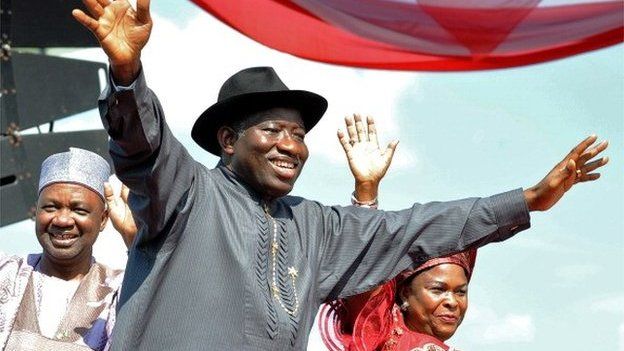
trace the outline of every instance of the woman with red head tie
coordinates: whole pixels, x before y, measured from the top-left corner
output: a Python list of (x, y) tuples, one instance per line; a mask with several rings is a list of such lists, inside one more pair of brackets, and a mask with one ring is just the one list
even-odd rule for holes
[[(456, 254), (430, 260), (412, 271), (406, 271), (396, 278), (371, 292), (356, 296), (354, 300), (366, 299), (358, 312), (358, 302), (342, 301), (322, 306), (319, 320), (319, 326), (324, 343), (331, 351), (346, 350), (447, 351), (456, 350), (443, 343), (453, 335), (463, 320), (468, 304), (467, 292), (468, 284), (476, 256), (476, 249)], [(355, 315), (354, 322), (349, 322), (349, 315)]]
[[(408, 351), (454, 351), (444, 343), (453, 335), (463, 320), (468, 304), (467, 289), (476, 258), (476, 250), (470, 250), (453, 255), (432, 259), (412, 270), (406, 271), (387, 283), (371, 291), (340, 301), (336, 301), (322, 306), (319, 315), (319, 328), (324, 344), (332, 351), (360, 351), (385, 350)], [(356, 191), (358, 198), (352, 196), (352, 203), (357, 206), (377, 207), (377, 188), (391, 162), (392, 154), (377, 156), (374, 147), (368, 149), (358, 136), (367, 133), (374, 136), (367, 139), (377, 144), (374, 122), (369, 116), (367, 120), (369, 130), (365, 132), (361, 117), (355, 115), (353, 119), (347, 117), (346, 121), (349, 137), (340, 131), (338, 135), (347, 155), (350, 167), (356, 179)], [(368, 172), (375, 181), (367, 183), (356, 176), (363, 173), (361, 169), (354, 170), (354, 159), (368, 157), (378, 162), (370, 161)], [(389, 149), (396, 147), (396, 142), (392, 142)]]

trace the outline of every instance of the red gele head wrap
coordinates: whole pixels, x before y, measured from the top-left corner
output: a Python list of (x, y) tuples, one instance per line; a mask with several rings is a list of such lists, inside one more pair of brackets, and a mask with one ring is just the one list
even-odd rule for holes
[(472, 249), (451, 255), (437, 258), (434, 258), (427, 261), (413, 270), (407, 270), (396, 276), (397, 284), (401, 283), (406, 279), (425, 270), (438, 265), (450, 263), (455, 264), (463, 268), (469, 282), (470, 280), (476, 260), (476, 249)]
[(371, 296), (357, 316), (352, 335), (346, 335), (341, 332), (341, 314), (338, 308), (322, 308), (319, 318), (320, 333), (324, 343), (332, 351), (344, 350), (349, 351), (369, 351), (376, 350), (385, 343), (394, 325), (392, 312), (398, 288), (406, 279), (427, 269), (442, 264), (449, 263), (459, 265), (465, 270), (468, 280), (470, 280), (476, 259), (476, 248), (456, 254), (432, 259), (427, 261), (413, 270), (404, 271), (395, 278), (379, 288), (379, 292)]

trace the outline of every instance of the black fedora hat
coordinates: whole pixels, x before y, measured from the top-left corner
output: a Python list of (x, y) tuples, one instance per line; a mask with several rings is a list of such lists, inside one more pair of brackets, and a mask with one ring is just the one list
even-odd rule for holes
[(217, 102), (205, 110), (196, 121), (192, 129), (191, 135), (194, 141), (210, 153), (220, 156), (221, 149), (217, 139), (217, 132), (220, 127), (236, 122), (243, 118), (248, 114), (276, 107), (284, 107), (293, 108), (299, 111), (303, 120), (306, 131), (310, 131), (317, 123), (327, 109), (327, 100), (318, 94), (301, 90), (290, 90), (280, 79), (272, 67), (251, 67), (243, 70), (235, 74), (225, 81), (220, 90)]

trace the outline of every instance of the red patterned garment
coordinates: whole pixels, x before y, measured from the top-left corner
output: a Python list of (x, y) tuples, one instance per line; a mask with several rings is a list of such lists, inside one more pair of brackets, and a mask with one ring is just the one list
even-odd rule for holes
[(225, 23), (247, 36), (269, 47), (307, 59), (348, 66), (385, 69), (443, 71), (492, 69), (526, 65), (558, 59), (620, 43), (624, 40), (624, 0), (593, 0), (571, 1), (549, 0), (320, 0), (191, 0)]

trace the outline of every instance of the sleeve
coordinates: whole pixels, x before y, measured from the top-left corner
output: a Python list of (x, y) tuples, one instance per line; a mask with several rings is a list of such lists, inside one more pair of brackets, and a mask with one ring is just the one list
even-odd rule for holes
[(435, 202), (424, 204), (415, 204), (411, 208), (399, 211), (385, 211), (354, 207), (322, 207), (323, 234), (320, 239), (319, 292), (322, 300), (335, 300), (364, 292), (392, 278), (405, 269), (411, 269), (432, 258), (448, 255), (493, 242), (503, 241), (520, 231), (530, 227), (529, 212), (521, 189), (483, 198), (472, 198), (447, 202)]
[(147, 86), (142, 69), (135, 82), (130, 87), (120, 88), (115, 86), (110, 75), (108, 85), (101, 95), (99, 101), (99, 109), (103, 124), (110, 137), (109, 149), (117, 176), (131, 190), (129, 202), (140, 230), (136, 242), (146, 242), (166, 233), (170, 223), (174, 220), (179, 208), (184, 204), (193, 180), (193, 176), (196, 163), (181, 144), (173, 135), (166, 124), (162, 108), (155, 94)]

